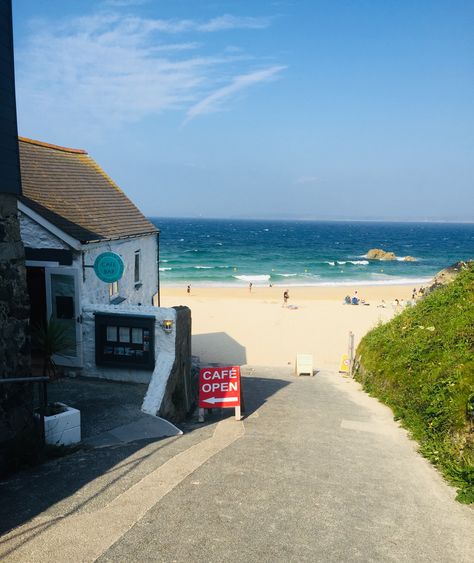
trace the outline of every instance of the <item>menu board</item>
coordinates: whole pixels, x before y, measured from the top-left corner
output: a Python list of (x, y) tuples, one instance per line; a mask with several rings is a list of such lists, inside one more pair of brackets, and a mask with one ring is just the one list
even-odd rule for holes
[(112, 314), (95, 313), (96, 365), (111, 366), (126, 368), (132, 367), (140, 369), (147, 369), (152, 370), (154, 366), (154, 331), (155, 317)]

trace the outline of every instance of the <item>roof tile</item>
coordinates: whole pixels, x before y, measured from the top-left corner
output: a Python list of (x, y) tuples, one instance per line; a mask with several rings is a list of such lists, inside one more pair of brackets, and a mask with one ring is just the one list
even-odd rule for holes
[(120, 238), (158, 232), (157, 228), (148, 220), (113, 181), (84, 150), (61, 147), (20, 137), (19, 141), (23, 202), (73, 238), (85, 243), (96, 240)]

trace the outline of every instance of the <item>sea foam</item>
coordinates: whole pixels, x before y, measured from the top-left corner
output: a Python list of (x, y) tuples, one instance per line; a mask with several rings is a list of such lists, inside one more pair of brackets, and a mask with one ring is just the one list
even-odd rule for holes
[(235, 275), (237, 276), (232, 276), (236, 279), (247, 282), (261, 282), (270, 280), (270, 275)]

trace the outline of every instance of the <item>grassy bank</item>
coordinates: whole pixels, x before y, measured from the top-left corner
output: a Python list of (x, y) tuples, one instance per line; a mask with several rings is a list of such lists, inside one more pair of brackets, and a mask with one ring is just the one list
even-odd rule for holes
[(377, 327), (365, 336), (358, 347), (357, 354), (360, 358), (360, 366), (355, 376), (370, 394), (374, 395), (391, 407), (395, 415), (419, 443), (421, 453), (437, 466), (447, 479), (458, 488), (457, 500), (467, 503), (474, 503), (474, 265), (465, 270), (452, 283), (439, 289), (428, 295), (414, 307), (407, 309), (387, 324)]

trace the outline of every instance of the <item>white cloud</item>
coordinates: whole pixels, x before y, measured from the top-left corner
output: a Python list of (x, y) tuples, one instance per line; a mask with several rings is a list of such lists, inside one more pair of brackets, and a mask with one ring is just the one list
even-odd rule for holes
[[(253, 57), (223, 50), (214, 54), (201, 54), (200, 48), (208, 46), (194, 41), (168, 41), (169, 36), (190, 31), (206, 33), (241, 27), (259, 29), (268, 24), (261, 18), (240, 18), (226, 15), (203, 23), (188, 19), (170, 20), (143, 18), (111, 12), (101, 12), (53, 24), (49, 21), (35, 22), (27, 43), (19, 48), (17, 54), (17, 89), (20, 123), (39, 124), (47, 122), (50, 127), (55, 121), (61, 129), (65, 123), (78, 128), (119, 126), (170, 110), (184, 111), (188, 120), (198, 115), (214, 111), (237, 92), (259, 82), (267, 82), (283, 70), (282, 65), (251, 72), (246, 68)], [(234, 76), (228, 86), (220, 87), (223, 75)]]
[(277, 75), (287, 67), (279, 65), (235, 77), (229, 85), (220, 88), (207, 96), (202, 100), (190, 108), (187, 112), (186, 120), (187, 122), (199, 115), (210, 113), (217, 111), (221, 108), (223, 102), (239, 92), (261, 82), (267, 82), (276, 78)]
[(197, 30), (205, 32), (211, 32), (235, 29), (263, 29), (269, 27), (272, 18), (256, 17), (238, 17), (227, 14), (222, 16), (211, 19), (209, 22), (197, 25)]

